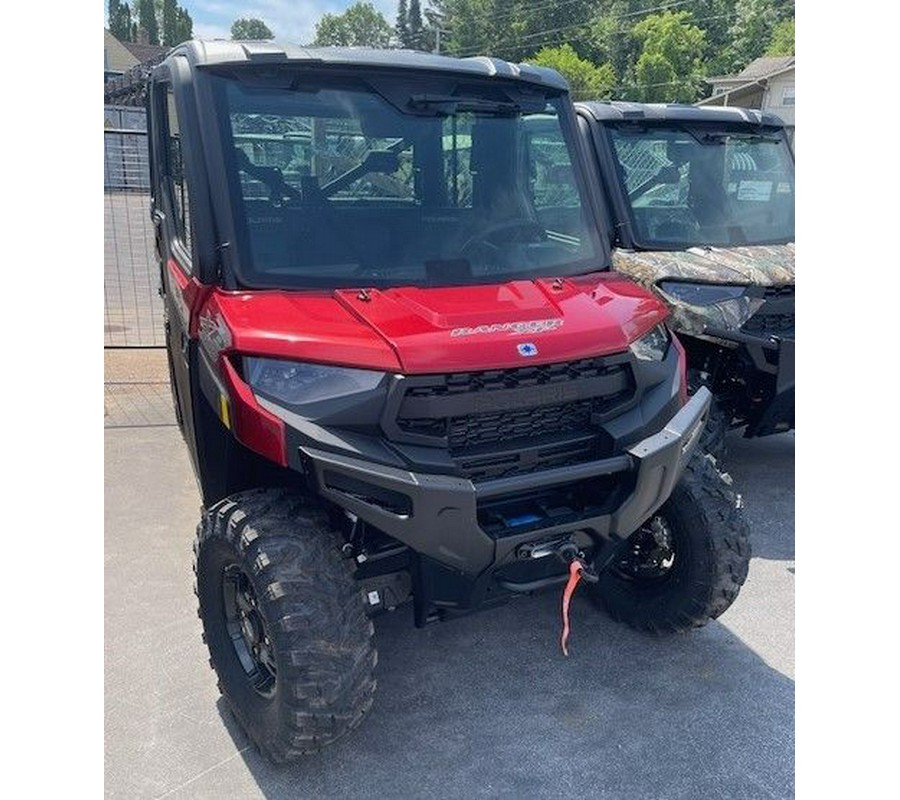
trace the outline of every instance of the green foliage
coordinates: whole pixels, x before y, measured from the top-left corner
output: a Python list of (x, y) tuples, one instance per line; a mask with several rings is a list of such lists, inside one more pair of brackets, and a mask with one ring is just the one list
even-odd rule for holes
[(160, 35), (159, 26), (156, 15), (155, 5), (153, 0), (137, 0), (138, 4), (138, 27), (146, 32), (149, 44), (160, 45)]
[(793, 52), (794, 0), (681, 0), (670, 9), (660, 9), (668, 0), (427, 0), (399, 0), (395, 26), (390, 27), (369, 3), (356, 3), (369, 9), (367, 16), (374, 27), (349, 23), (350, 10), (341, 15), (325, 14), (317, 28), (316, 44), (361, 44), (382, 47), (394, 45), (427, 51), (435, 49), (440, 29), (440, 52), (461, 56), (486, 55), (520, 62), (542, 51), (558, 51), (567, 45), (576, 57), (607, 74), (611, 69), (614, 80), (602, 83), (615, 98), (694, 102), (708, 90), (704, 76), (738, 71), (760, 55)]
[(773, 30), (772, 38), (766, 51), (765, 55), (770, 56), (785, 56), (794, 55), (795, 51), (795, 21), (793, 17), (777, 24)]
[(162, 19), (162, 31), (161, 44), (171, 47), (193, 38), (192, 19), (187, 11), (178, 4), (177, 0), (162, 0), (161, 10), (158, 2), (156, 7), (157, 17)]
[(424, 27), (420, 0), (409, 0), (408, 18), (409, 36), (409, 42), (407, 46), (416, 50), (430, 50), (426, 40), (427, 33)]
[(544, 47), (526, 61), (532, 64), (552, 68), (561, 73), (569, 82), (573, 98), (577, 100), (585, 100), (606, 99), (610, 97), (615, 80), (615, 76), (611, 65), (607, 63), (598, 67), (588, 60), (581, 58), (569, 43), (558, 47)]
[(268, 40), (274, 38), (274, 34), (263, 21), (257, 18), (241, 18), (234, 21), (231, 27), (231, 36), (232, 40)]
[(730, 70), (737, 72), (744, 68), (753, 60), (763, 55), (772, 38), (774, 29), (779, 20), (779, 13), (777, 0), (738, 0), (735, 6), (736, 19), (729, 31), (731, 42), (728, 52)]
[(162, 42), (169, 47), (179, 43), (175, 41), (177, 33), (176, 29), (177, 23), (177, 11), (178, 7), (177, 0), (164, 0), (162, 16)]
[(407, 0), (399, 0), (397, 18), (395, 26), (395, 33), (400, 46), (406, 48), (410, 47), (410, 40), (409, 21)]
[(183, 8), (179, 8), (177, 12), (176, 29), (175, 41), (180, 42), (190, 40), (193, 36), (192, 19), (188, 11)]
[(631, 28), (632, 35), (641, 45), (641, 51), (634, 68), (634, 90), (642, 102), (693, 102), (700, 96), (704, 71), (702, 57), (705, 47), (705, 32), (691, 22), (691, 13), (682, 11), (676, 12), (668, 11), (646, 17)]
[(120, 0), (109, 0), (108, 7), (108, 30), (121, 42), (132, 41), (132, 23), (131, 10), (127, 2), (121, 4)]
[(441, 14), (442, 28), (451, 31), (446, 40), (446, 51), (457, 56), (490, 55), (519, 62), (543, 47), (554, 47), (568, 42), (583, 58), (588, 54), (584, 44), (590, 39), (589, 25), (598, 0), (486, 0), (443, 0), (431, 5)]
[(381, 13), (369, 2), (357, 2), (340, 15), (325, 14), (316, 25), (316, 37), (313, 44), (317, 46), (335, 45), (340, 46), (365, 46), (377, 48), (388, 48), (391, 44), (393, 29)]

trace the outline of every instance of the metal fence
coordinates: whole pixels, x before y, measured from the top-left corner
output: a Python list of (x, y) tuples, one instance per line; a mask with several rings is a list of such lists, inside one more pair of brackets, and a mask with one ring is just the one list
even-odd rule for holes
[(162, 317), (162, 303), (158, 293), (159, 269), (154, 250), (154, 233), (150, 218), (149, 167), (147, 148), (146, 113), (143, 108), (106, 106), (104, 112), (104, 347), (159, 347), (165, 345)]

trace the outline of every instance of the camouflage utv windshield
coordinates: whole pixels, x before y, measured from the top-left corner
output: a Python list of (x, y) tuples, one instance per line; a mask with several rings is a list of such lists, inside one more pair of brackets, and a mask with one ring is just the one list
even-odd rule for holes
[(782, 133), (775, 128), (751, 131), (697, 125), (689, 128), (680, 126), (620, 126), (609, 130), (620, 171), (620, 180), (630, 213), (635, 243), (649, 249), (680, 249), (692, 246), (730, 246), (785, 243), (794, 241), (794, 163)]

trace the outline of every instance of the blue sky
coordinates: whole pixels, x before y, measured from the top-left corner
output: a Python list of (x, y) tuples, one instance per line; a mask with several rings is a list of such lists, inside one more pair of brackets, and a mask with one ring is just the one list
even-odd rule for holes
[[(179, 4), (189, 12), (193, 20), (194, 35), (198, 38), (230, 38), (230, 28), (234, 20), (243, 17), (254, 17), (263, 20), (279, 40), (303, 44), (311, 42), (315, 35), (315, 25), (324, 13), (342, 13), (356, 0), (179, 0)], [(395, 21), (398, 0), (369, 0), (392, 25)], [(109, 0), (104, 0), (104, 21)]]

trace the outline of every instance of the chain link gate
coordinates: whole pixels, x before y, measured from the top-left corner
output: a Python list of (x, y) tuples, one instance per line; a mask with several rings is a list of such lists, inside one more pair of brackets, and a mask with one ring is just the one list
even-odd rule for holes
[(154, 231), (150, 216), (150, 188), (146, 122), (146, 111), (142, 108), (106, 105), (104, 109), (104, 347), (164, 347), (163, 309), (158, 290), (160, 277), (154, 246)]

